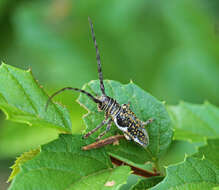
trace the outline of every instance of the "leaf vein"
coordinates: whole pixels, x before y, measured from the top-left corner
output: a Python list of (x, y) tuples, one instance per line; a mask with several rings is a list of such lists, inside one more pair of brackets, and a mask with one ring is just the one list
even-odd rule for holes
[(33, 100), (32, 100), (30, 95), (28, 94), (27, 93), (24, 88), (19, 82), (17, 79), (7, 67), (5, 67), (7, 72), (9, 73), (9, 77), (10, 75), (13, 81), (14, 80), (21, 89), (23, 92), (26, 98), (29, 102), (31, 106), (35, 113), (36, 114), (38, 114), (38, 111), (36, 107), (33, 103)]

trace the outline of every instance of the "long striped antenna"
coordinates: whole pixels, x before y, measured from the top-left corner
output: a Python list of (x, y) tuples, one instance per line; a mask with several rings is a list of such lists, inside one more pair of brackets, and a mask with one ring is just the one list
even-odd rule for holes
[(83, 90), (76, 88), (68, 87), (64, 87), (66, 88), (63, 88), (59, 90), (50, 96), (48, 100), (46, 105), (45, 110), (47, 110), (49, 104), (52, 99), (53, 98), (60, 93), (66, 90), (71, 90), (83, 93), (85, 94), (90, 98), (96, 103), (100, 103), (102, 102), (94, 97), (94, 96), (87, 92)]
[(98, 71), (100, 83), (100, 87), (102, 94), (106, 95), (105, 92), (105, 90), (103, 80), (103, 76), (102, 72), (101, 65), (100, 55), (98, 47), (96, 40), (94, 31), (93, 26), (92, 20), (91, 20), (89, 16), (88, 19), (90, 24), (92, 36), (93, 41), (95, 46), (96, 52), (96, 58), (98, 66)]

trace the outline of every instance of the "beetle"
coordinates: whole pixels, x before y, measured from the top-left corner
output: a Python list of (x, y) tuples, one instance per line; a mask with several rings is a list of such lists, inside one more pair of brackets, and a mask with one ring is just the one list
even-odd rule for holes
[(93, 41), (96, 51), (96, 60), (97, 60), (99, 80), (100, 84), (101, 96), (96, 96), (96, 97), (82, 89), (70, 87), (66, 87), (59, 90), (50, 96), (48, 100), (46, 106), (46, 110), (49, 103), (53, 97), (62, 92), (66, 90), (71, 90), (79, 92), (87, 95), (90, 99), (96, 103), (99, 111), (105, 112), (105, 119), (95, 128), (82, 137), (87, 138), (92, 134), (105, 125), (106, 125), (106, 130), (99, 135), (96, 140), (98, 140), (106, 134), (110, 129), (113, 121), (119, 130), (120, 129), (123, 132), (126, 139), (128, 140), (132, 140), (142, 146), (147, 147), (149, 143), (149, 137), (147, 132), (144, 127), (153, 121), (155, 119), (150, 119), (145, 122), (140, 120), (134, 113), (130, 108), (130, 101), (128, 104), (124, 104), (120, 105), (116, 100), (110, 97), (105, 93), (105, 89), (103, 81), (103, 77), (101, 65), (100, 55), (95, 35), (92, 22), (90, 18), (88, 18), (91, 30), (92, 37)]

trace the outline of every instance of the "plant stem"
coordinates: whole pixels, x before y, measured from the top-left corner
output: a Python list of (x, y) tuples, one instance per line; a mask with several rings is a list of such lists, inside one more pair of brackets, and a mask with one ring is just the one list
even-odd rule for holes
[(132, 174), (139, 175), (137, 176), (147, 177), (160, 176), (160, 173), (159, 172), (155, 172), (153, 173), (144, 169), (136, 167), (121, 160), (110, 155), (110, 158), (113, 164), (117, 166), (125, 165), (130, 166), (132, 170)]

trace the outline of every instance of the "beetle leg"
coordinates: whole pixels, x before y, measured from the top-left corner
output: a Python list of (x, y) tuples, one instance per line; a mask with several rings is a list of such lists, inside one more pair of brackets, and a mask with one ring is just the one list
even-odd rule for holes
[(127, 104), (122, 104), (122, 106), (124, 106), (129, 109), (130, 107), (131, 102), (129, 100)]
[(112, 119), (110, 119), (107, 124), (106, 130), (101, 133), (97, 138), (96, 141), (101, 140), (99, 139), (103, 136), (110, 130), (112, 122)]
[(131, 102), (129, 100), (127, 105), (128, 107), (129, 108), (130, 108)]
[(155, 120), (156, 119), (152, 118), (146, 121), (147, 122), (142, 122), (142, 125), (145, 126), (149, 124)]
[(87, 138), (88, 137), (95, 132), (100, 128), (110, 121), (111, 120), (107, 121), (107, 119), (104, 119), (97, 127), (90, 131), (82, 137), (85, 138)]

